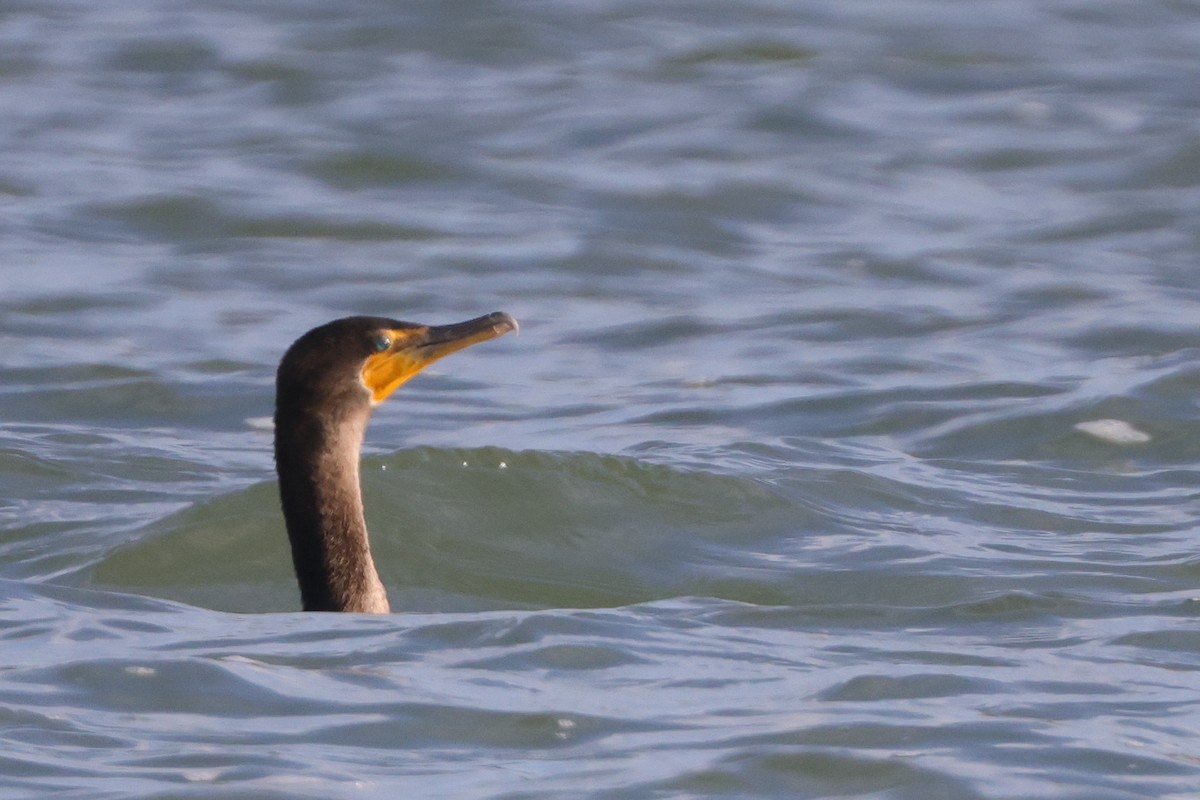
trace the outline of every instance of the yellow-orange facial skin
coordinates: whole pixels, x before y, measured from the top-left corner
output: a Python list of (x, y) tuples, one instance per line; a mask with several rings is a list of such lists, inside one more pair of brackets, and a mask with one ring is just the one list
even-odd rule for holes
[(391, 342), (389, 347), (367, 358), (361, 371), (362, 381), (371, 394), (372, 405), (380, 403), (405, 382), (429, 365), (443, 357), (477, 343), (496, 338), (510, 331), (518, 330), (517, 321), (507, 314), (498, 312), (462, 323), (444, 326), (423, 326), (411, 328), (381, 330), (378, 334)]

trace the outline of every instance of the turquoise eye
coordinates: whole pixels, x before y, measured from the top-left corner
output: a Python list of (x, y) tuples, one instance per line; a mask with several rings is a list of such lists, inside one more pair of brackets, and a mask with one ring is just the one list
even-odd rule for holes
[(375, 350), (378, 352), (382, 352), (388, 350), (392, 345), (392, 339), (385, 335), (380, 335), (375, 339), (374, 344)]

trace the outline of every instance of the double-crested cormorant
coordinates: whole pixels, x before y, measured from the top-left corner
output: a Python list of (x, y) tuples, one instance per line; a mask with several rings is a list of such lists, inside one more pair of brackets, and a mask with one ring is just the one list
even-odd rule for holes
[(308, 331), (289, 347), (278, 368), (276, 385), (275, 454), (282, 507), (305, 611), (389, 612), (388, 600), (370, 552), (359, 482), (359, 455), (364, 432), (374, 406), (427, 365), (455, 351), (518, 329), (517, 322), (506, 313), (497, 312), (464, 322), (445, 326), (428, 326), (383, 318), (359, 316), (339, 319)]

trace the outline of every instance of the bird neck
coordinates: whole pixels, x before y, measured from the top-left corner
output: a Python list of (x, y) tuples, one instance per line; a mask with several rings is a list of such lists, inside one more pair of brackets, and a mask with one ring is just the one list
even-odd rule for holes
[(390, 607), (371, 555), (359, 482), (359, 456), (368, 415), (332, 421), (313, 416), (292, 417), (276, 414), (276, 461), (282, 506), (305, 611), (340, 611), (387, 614)]

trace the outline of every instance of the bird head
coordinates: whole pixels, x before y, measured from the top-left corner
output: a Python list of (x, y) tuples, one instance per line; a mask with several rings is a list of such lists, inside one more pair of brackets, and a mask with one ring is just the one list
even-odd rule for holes
[(428, 365), (451, 353), (519, 329), (516, 320), (506, 313), (495, 312), (467, 321), (450, 325), (432, 326), (378, 317), (359, 316), (342, 318), (310, 330), (293, 343), (282, 359), (277, 375), (277, 412), (285, 406), (306, 410), (339, 408), (343, 411), (367, 411)]

